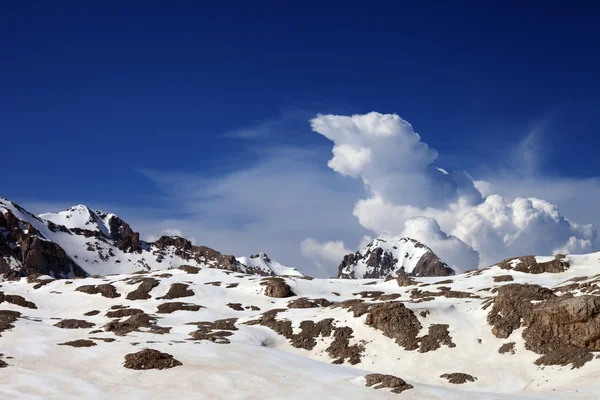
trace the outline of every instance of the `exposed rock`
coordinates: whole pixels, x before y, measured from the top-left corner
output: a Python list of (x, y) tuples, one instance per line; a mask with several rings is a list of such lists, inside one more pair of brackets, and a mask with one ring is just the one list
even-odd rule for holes
[(104, 297), (109, 298), (116, 298), (121, 297), (114, 286), (110, 284), (102, 284), (100, 285), (85, 285), (77, 287), (75, 290), (76, 291), (93, 295), (96, 294), (100, 294)]
[(566, 271), (569, 267), (569, 263), (565, 259), (565, 255), (557, 254), (553, 260), (546, 262), (538, 263), (535, 256), (525, 256), (508, 259), (502, 261), (497, 265), (503, 269), (511, 269), (516, 271), (534, 274), (547, 273), (558, 273)]
[(6, 310), (0, 310), (0, 335), (4, 331), (9, 330), (14, 328), (14, 325), (12, 325), (17, 319), (21, 317), (21, 313), (16, 311)]
[(19, 295), (13, 295), (5, 294), (2, 292), (0, 292), (0, 303), (6, 302), (22, 307), (32, 309), (37, 309), (37, 306), (32, 302), (28, 301), (23, 297)]
[(157, 310), (158, 313), (168, 314), (172, 313), (176, 311), (199, 311), (203, 306), (198, 305), (189, 303), (177, 302), (169, 302), (158, 305)]
[(231, 342), (226, 338), (233, 335), (232, 331), (236, 331), (239, 329), (234, 325), (238, 318), (231, 318), (227, 319), (223, 319), (212, 322), (200, 322), (194, 323), (199, 329), (188, 334), (191, 336), (190, 340), (206, 340), (221, 344), (228, 344)]
[[(415, 276), (446, 276), (455, 274), (454, 270), (436, 256), (431, 250), (421, 243), (411, 238), (401, 238), (392, 242), (398, 244), (393, 246), (384, 239), (376, 239), (367, 245), (362, 251), (345, 255), (338, 269), (338, 278), (354, 279), (359, 278), (365, 279), (370, 278), (385, 278), (410, 275)], [(419, 258), (412, 271), (406, 272), (405, 265), (415, 265), (413, 260), (405, 264), (405, 260), (412, 260), (414, 256)], [(360, 271), (365, 271), (357, 276), (356, 272), (358, 265), (361, 265)], [(401, 246), (405, 250), (400, 250), (397, 246)]]
[(189, 289), (189, 285), (181, 283), (173, 283), (169, 289), (166, 295), (162, 296), (157, 299), (171, 299), (194, 296), (195, 292)]
[(411, 292), (411, 300), (420, 300), (433, 298), (437, 297), (456, 298), (477, 298), (479, 297), (469, 292), (454, 291), (447, 287), (438, 287), (439, 292), (425, 291), (418, 289), (413, 289)]
[(469, 382), (473, 382), (478, 379), (477, 378), (471, 375), (464, 373), (445, 373), (447, 374), (443, 374), (439, 377), (447, 379), (451, 384), (463, 384)]
[(334, 339), (326, 350), (330, 357), (334, 358), (333, 364), (343, 364), (346, 360), (353, 365), (360, 363), (362, 354), (365, 350), (363, 345), (358, 344), (350, 345), (350, 339), (353, 338), (353, 329), (346, 326), (344, 327), (336, 327), (333, 333)]
[(600, 297), (585, 295), (580, 297), (564, 298), (553, 298), (540, 304), (534, 305), (532, 311), (525, 316), (526, 319), (524, 323), (527, 327), (523, 333), (526, 349), (545, 355), (535, 363), (547, 365), (551, 363), (562, 365), (572, 363), (574, 368), (578, 368), (592, 359), (591, 351), (600, 351)]
[(488, 323), (493, 326), (492, 332), (497, 338), (505, 339), (509, 337), (513, 331), (521, 327), (521, 321), (531, 314), (533, 308), (532, 301), (541, 301), (556, 297), (551, 290), (538, 285), (516, 284), (508, 284), (497, 288), (497, 296), (489, 301), (484, 307), (494, 304), (487, 318)]
[(158, 326), (156, 323), (156, 319), (144, 313), (139, 313), (131, 316), (124, 321), (114, 320), (108, 323), (104, 327), (105, 331), (114, 333), (119, 336), (123, 336), (130, 332), (141, 331), (140, 328), (145, 328), (149, 329), (142, 332), (158, 334), (165, 334), (170, 332), (171, 328)]
[(499, 354), (504, 354), (506, 353), (515, 354), (515, 342), (508, 342), (510, 343), (506, 343), (501, 346), (498, 351)]
[(238, 311), (244, 311), (244, 308), (241, 303), (228, 303), (227, 306), (232, 309)]
[(333, 317), (315, 322), (311, 320), (302, 321), (299, 327), (301, 331), (297, 334), (293, 334), (290, 338), (292, 346), (308, 350), (312, 350), (316, 345), (316, 338), (320, 336), (325, 337), (329, 337), (333, 331)]
[(84, 313), (84, 316), (94, 316), (99, 314), (101, 312), (98, 310), (94, 310)]
[(174, 358), (171, 354), (165, 353), (152, 349), (145, 349), (138, 352), (127, 354), (125, 357), (124, 367), (126, 368), (138, 370), (157, 369), (161, 370), (171, 368), (182, 365), (182, 363)]
[(111, 318), (119, 318), (128, 317), (133, 315), (145, 313), (140, 309), (132, 308), (122, 308), (116, 310), (110, 311), (106, 313), (106, 317)]
[(496, 282), (501, 282), (512, 281), (514, 280), (512, 275), (501, 275), (493, 277), (493, 281)]
[(72, 319), (64, 319), (53, 325), (55, 326), (64, 329), (86, 329), (94, 326), (96, 325), (92, 323), (84, 320)]
[(412, 385), (408, 384), (400, 378), (392, 375), (380, 374), (369, 374), (365, 376), (366, 382), (366, 387), (372, 387), (376, 389), (390, 388), (392, 393), (399, 394), (406, 390), (412, 389), (414, 387)]
[(106, 338), (94, 337), (90, 337), (90, 339), (94, 340), (98, 340), (106, 342), (113, 342), (117, 340), (113, 338)]
[(59, 345), (62, 345), (74, 347), (92, 347), (97, 345), (96, 343), (91, 340), (79, 339), (77, 340), (71, 341), (63, 343), (59, 343)]
[(326, 307), (332, 304), (331, 302), (326, 299), (322, 298), (314, 299), (310, 299), (303, 297), (301, 298), (295, 299), (289, 302), (287, 306), (289, 308), (311, 308)]
[(419, 260), (416, 266), (412, 272), (412, 275), (417, 276), (447, 276), (454, 275), (455, 271), (437, 257), (434, 253), (430, 251), (424, 254)]
[(182, 265), (177, 268), (184, 271), (188, 274), (198, 274), (201, 269), (201, 268), (193, 266), (187, 265)]
[(281, 278), (270, 278), (260, 283), (266, 286), (264, 294), (269, 297), (282, 298), (290, 297), (295, 295), (288, 284)]
[(413, 350), (418, 348), (418, 344), (417, 337), (422, 327), (414, 313), (401, 302), (391, 301), (393, 302), (378, 303), (370, 307), (365, 320), (365, 324), (382, 331), (384, 335), (395, 340), (397, 344), (408, 350)]
[(420, 343), (420, 347), (419, 352), (424, 353), (429, 351), (433, 351), (439, 349), (441, 345), (445, 345), (451, 348), (453, 348), (457, 346), (453, 343), (448, 331), (449, 325), (443, 324), (434, 324), (429, 326), (428, 330), (428, 334), (421, 338), (419, 338)]
[(152, 298), (149, 293), (152, 289), (158, 286), (160, 282), (153, 278), (140, 278), (138, 279), (129, 280), (128, 284), (133, 284), (140, 283), (137, 289), (129, 293), (126, 297), (129, 300), (144, 300)]
[(412, 286), (418, 284), (413, 278), (402, 276), (403, 277), (399, 277), (395, 278), (396, 281), (399, 287), (403, 287)]

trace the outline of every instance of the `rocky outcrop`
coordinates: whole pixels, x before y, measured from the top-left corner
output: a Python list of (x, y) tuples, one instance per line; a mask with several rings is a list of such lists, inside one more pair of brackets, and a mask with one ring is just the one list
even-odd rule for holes
[(11, 212), (7, 209), (5, 213), (0, 212), (0, 274), (10, 279), (33, 274), (40, 274), (63, 278), (72, 274), (78, 276), (85, 276), (85, 272), (67, 256), (66, 252), (57, 244), (41, 238), (38, 231), (31, 224), (22, 222)]
[(410, 275), (415, 276), (447, 276), (454, 275), (455, 271), (451, 268), (432, 252), (427, 252), (420, 258), (416, 266)]
[(182, 363), (174, 358), (171, 354), (165, 353), (152, 349), (145, 349), (138, 352), (127, 354), (123, 365), (126, 368), (137, 370), (159, 369), (158, 370), (171, 368), (182, 365)]
[(454, 275), (455, 271), (446, 264), (425, 245), (411, 238), (400, 238), (391, 240), (376, 239), (360, 251), (345, 256), (338, 268), (338, 278), (353, 279), (390, 278), (408, 276), (445, 276)]
[(269, 278), (260, 284), (265, 286), (265, 290), (264, 294), (269, 297), (282, 298), (290, 297), (295, 295), (288, 284), (284, 280), (280, 278)]
[(370, 374), (365, 376), (366, 384), (367, 387), (373, 387), (373, 389), (380, 389), (387, 388), (391, 389), (391, 392), (394, 393), (399, 394), (406, 390), (412, 389), (414, 387), (412, 385), (408, 384), (402, 379), (398, 377), (392, 375), (384, 374)]
[(512, 258), (501, 261), (498, 265), (501, 269), (514, 270), (520, 272), (535, 274), (546, 273), (558, 273), (566, 271), (569, 267), (569, 263), (565, 259), (565, 255), (557, 254), (552, 260), (544, 262), (538, 262), (535, 256), (530, 255)]
[(496, 298), (488, 302), (486, 306), (493, 304), (487, 318), (492, 327), (492, 333), (498, 338), (509, 338), (518, 328), (525, 327), (522, 334), (526, 348), (542, 356), (535, 362), (541, 365), (565, 365), (572, 364), (573, 368), (578, 368), (593, 358), (591, 351), (600, 351), (600, 297), (589, 295), (575, 297), (569, 296), (557, 297), (552, 290), (536, 285), (508, 284), (498, 288)]

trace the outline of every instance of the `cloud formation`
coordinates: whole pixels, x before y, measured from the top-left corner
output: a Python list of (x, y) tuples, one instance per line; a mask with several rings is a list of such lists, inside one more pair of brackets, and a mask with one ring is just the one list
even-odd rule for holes
[(312, 238), (306, 238), (301, 243), (301, 252), (304, 257), (314, 262), (319, 268), (324, 269), (333, 265), (338, 265), (345, 255), (353, 252), (352, 250), (348, 249), (344, 246), (344, 242), (340, 241), (329, 241), (321, 243)]
[[(447, 171), (435, 165), (438, 155), (437, 151), (429, 147), (414, 130), (411, 124), (396, 115), (372, 112), (367, 114), (350, 116), (320, 115), (311, 120), (312, 129), (333, 142), (332, 156), (327, 165), (340, 174), (361, 180), (369, 192), (368, 198), (356, 200), (353, 212), (361, 225), (378, 235), (402, 235), (411, 236), (426, 243), (442, 258), (459, 271), (489, 265), (506, 257), (525, 254), (547, 254), (559, 252), (580, 252), (593, 250), (597, 234), (593, 225), (580, 225), (570, 221), (561, 215), (556, 205), (533, 197), (506, 199), (494, 193), (493, 185), (484, 181), (475, 181), (468, 173), (461, 171)], [(534, 134), (519, 151), (528, 155), (527, 165), (535, 163), (535, 152), (532, 145)]]

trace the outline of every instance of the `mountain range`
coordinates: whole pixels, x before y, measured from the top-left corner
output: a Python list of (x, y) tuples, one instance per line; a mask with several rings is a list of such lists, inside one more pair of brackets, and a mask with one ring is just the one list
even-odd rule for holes
[(316, 398), (339, 399), (596, 399), (600, 384), (600, 253), (580, 255), (518, 256), (478, 270), (457, 274), (424, 244), (409, 238), (375, 239), (363, 249), (342, 258), (337, 278), (316, 279), (276, 262), (263, 253), (248, 257), (229, 256), (179, 237), (165, 236), (147, 243), (120, 217), (80, 205), (59, 213), (35, 215), (4, 198), (0, 201), (0, 380), (0, 398), (21, 399), (173, 399), (312, 399)]

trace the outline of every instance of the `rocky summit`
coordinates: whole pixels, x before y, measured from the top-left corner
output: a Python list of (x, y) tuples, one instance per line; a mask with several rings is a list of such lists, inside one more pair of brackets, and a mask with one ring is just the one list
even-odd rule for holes
[(310, 278), (259, 253), (249, 257), (228, 256), (178, 237), (165, 236), (154, 242), (145, 242), (118, 216), (80, 206), (55, 214), (34, 215), (4, 199), (0, 211), (0, 243), (3, 278), (0, 285), (0, 394), (11, 399), (49, 398), (64, 399), (148, 398), (265, 399), (297, 398), (368, 399), (595, 399), (600, 388), (600, 252), (584, 255), (518, 256), (482, 269), (456, 274), (425, 245), (412, 239), (374, 240), (366, 248), (343, 259), (339, 279)]
[(404, 237), (397, 239), (376, 239), (372, 241), (362, 250), (346, 255), (343, 259), (338, 270), (338, 278), (359, 279), (364, 278), (384, 278), (404, 276), (445, 276), (454, 275), (455, 271), (439, 258), (429, 247), (414, 239)]

